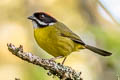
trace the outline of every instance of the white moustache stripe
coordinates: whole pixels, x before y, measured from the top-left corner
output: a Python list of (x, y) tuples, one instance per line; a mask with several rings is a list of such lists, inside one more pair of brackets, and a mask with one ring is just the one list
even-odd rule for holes
[(56, 23), (49, 23), (49, 25), (54, 25)]
[[(54, 25), (56, 23), (52, 22), (47, 24), (47, 23), (41, 21), (34, 17), (35, 21), (36, 19), (37, 21), (40, 25), (46, 25), (44, 26), (48, 25), (51, 26), (49, 25)], [(36, 24), (35, 25), (36, 27)]]
[(47, 25), (47, 24), (39, 20), (35, 17), (34, 16), (35, 21), (36, 19), (38, 23), (42, 25)]
[(36, 19), (39, 23), (39, 24), (43, 25), (47, 25), (47, 24), (37, 19)]

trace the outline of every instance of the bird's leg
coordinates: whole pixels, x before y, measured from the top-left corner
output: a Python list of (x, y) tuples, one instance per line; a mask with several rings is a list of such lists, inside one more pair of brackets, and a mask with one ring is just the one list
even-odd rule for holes
[(63, 58), (63, 56), (60, 56), (56, 57), (49, 59), (55, 61), (57, 59)]
[(67, 57), (66, 56), (62, 62), (62, 66), (63, 65)]
[[(49, 60), (55, 61), (57, 59), (63, 58), (63, 56), (57, 56), (59, 57), (52, 58)], [(62, 62), (62, 66), (63, 65), (67, 57), (66, 56)]]

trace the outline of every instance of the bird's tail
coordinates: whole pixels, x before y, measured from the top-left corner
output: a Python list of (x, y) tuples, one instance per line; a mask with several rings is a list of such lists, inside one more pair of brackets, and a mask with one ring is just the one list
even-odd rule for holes
[(85, 45), (86, 48), (90, 50), (103, 56), (108, 56), (112, 55), (112, 53), (105, 51), (101, 49), (99, 49), (95, 47), (89, 45)]

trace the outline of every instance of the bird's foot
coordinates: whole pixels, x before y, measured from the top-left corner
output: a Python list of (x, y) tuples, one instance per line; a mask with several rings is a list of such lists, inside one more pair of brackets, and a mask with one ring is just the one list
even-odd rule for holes
[[(48, 60), (55, 61), (57, 59), (63, 58), (63, 56), (57, 56), (59, 57), (55, 57)], [(65, 57), (61, 64), (63, 65), (67, 57)]]
[(57, 59), (63, 58), (63, 56), (59, 56), (57, 57), (52, 58), (49, 60), (55, 61)]
[(66, 56), (62, 62), (62, 66), (63, 65), (67, 57)]

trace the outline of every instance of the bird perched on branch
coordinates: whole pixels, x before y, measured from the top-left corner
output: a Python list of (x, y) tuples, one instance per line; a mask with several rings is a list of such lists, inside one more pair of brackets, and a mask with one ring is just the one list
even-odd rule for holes
[(100, 55), (105, 56), (110, 56), (112, 53), (97, 48), (86, 44), (81, 40), (79, 36), (74, 33), (65, 25), (46, 13), (42, 12), (36, 12), (31, 16), (27, 18), (31, 20), (32, 20), (34, 31), (34, 35), (35, 39), (37, 42), (39, 46), (51, 55), (55, 57), (61, 57), (59, 56), (65, 57), (63, 61), (63, 64), (65, 60), (68, 55), (73, 52), (76, 51), (83, 49), (88, 49)]

